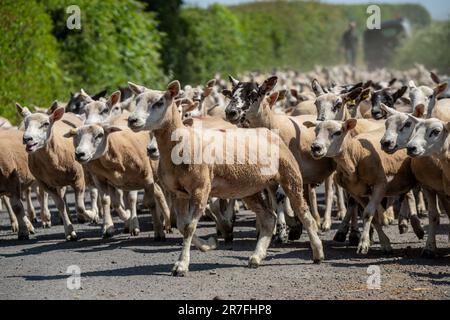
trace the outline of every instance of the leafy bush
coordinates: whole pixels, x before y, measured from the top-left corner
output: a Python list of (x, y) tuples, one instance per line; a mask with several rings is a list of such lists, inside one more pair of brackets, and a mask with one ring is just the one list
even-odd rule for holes
[(62, 62), (62, 68), (70, 75), (71, 81), (70, 90), (79, 90), (81, 86), (91, 92), (97, 91), (107, 86), (113, 89), (120, 85), (124, 85), (129, 80), (155, 87), (162, 85), (166, 81), (160, 67), (160, 48), (161, 35), (156, 26), (154, 15), (143, 11), (143, 4), (133, 0), (123, 0), (119, 2), (112, 0), (80, 0), (75, 3), (81, 8), (81, 30), (70, 30), (66, 28), (66, 21), (69, 15), (65, 11), (68, 6), (74, 3), (70, 0), (41, 0), (51, 14), (54, 24), (53, 32), (58, 40)]
[(437, 69), (441, 72), (448, 73), (450, 69), (450, 41), (450, 21), (445, 22), (436, 22), (427, 28), (418, 30), (411, 39), (406, 40), (404, 44), (397, 53), (393, 66), (404, 69), (409, 68), (415, 64), (413, 63), (419, 63), (424, 65), (429, 69)]
[(34, 1), (24, 0), (0, 0), (0, 28), (1, 32), (0, 41), (0, 114), (14, 121), (15, 110), (14, 102), (18, 101), (22, 104), (31, 105), (49, 106), (52, 100), (63, 92), (64, 84), (63, 74), (59, 67), (56, 41), (51, 32), (51, 19), (45, 12), (44, 7)]
[(217, 5), (213, 5), (206, 9), (192, 8), (184, 9), (181, 13), (181, 22), (183, 26), (182, 33), (176, 38), (172, 39), (168, 45), (177, 48), (177, 55), (174, 67), (175, 76), (183, 82), (187, 82), (200, 83), (209, 80), (217, 72), (224, 72), (235, 73), (240, 70), (242, 70), (244, 58), (244, 46), (237, 18), (224, 6)]

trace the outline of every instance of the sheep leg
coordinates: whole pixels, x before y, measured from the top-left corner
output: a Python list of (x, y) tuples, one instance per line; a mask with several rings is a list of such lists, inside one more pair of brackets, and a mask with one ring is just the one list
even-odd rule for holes
[(435, 258), (437, 249), (436, 246), (436, 231), (438, 223), (438, 214), (436, 193), (428, 189), (424, 188), (422, 190), (426, 198), (428, 205), (428, 213), (429, 225), (427, 239), (425, 247), (422, 253), (422, 257), (429, 258)]
[(12, 209), (15, 214), (17, 218), (18, 226), (18, 240), (29, 240), (29, 233), (34, 233), (34, 229), (27, 217), (26, 218), (24, 207), (20, 197), (20, 190), (18, 193), (13, 195), (10, 199)]
[(158, 183), (154, 182), (153, 186), (154, 194), (154, 199), (156, 204), (156, 208), (157, 210), (159, 206), (160, 214), (160, 220), (162, 217), (164, 224), (164, 228), (166, 232), (171, 233), (172, 232), (171, 227), (171, 221), (170, 210), (168, 206), (166, 198), (163, 191)]
[[(138, 192), (136, 191), (129, 191), (127, 195), (128, 208), (131, 213), (131, 216), (130, 216), (128, 225), (130, 234), (133, 236), (138, 236), (140, 232), (139, 223), (137, 215), (137, 202)], [(154, 218), (153, 221), (155, 228), (158, 223), (157, 221), (155, 226), (155, 220), (159, 220)], [(145, 191), (148, 192), (148, 190)]]
[(409, 227), (408, 224), (409, 215), (410, 215), (412, 211), (408, 211), (408, 207), (411, 208), (414, 207), (414, 211), (416, 211), (415, 208), (416, 204), (414, 196), (413, 195), (412, 200), (407, 193), (404, 198), (408, 201), (408, 205), (407, 207), (406, 203), (403, 199), (398, 217), (398, 222), (399, 234), (403, 234), (407, 232)]
[(351, 209), (353, 211), (351, 215), (351, 228), (349, 236), (349, 245), (352, 246), (357, 246), (359, 243), (361, 236), (361, 232), (360, 234), (358, 223), (358, 219), (359, 207), (357, 203), (354, 203)]
[(172, 276), (184, 276), (188, 273), (190, 258), (190, 249), (192, 242), (202, 251), (206, 251), (210, 249), (206, 243), (202, 243), (201, 239), (195, 237), (195, 232), (199, 219), (204, 213), (208, 200), (210, 187), (205, 185), (205, 188), (194, 190), (194, 191), (190, 200), (175, 198), (177, 215), (177, 228), (183, 236), (183, 246), (182, 251), (178, 260), (175, 264), (172, 270)]
[(48, 193), (42, 187), (38, 187), (38, 196), (40, 204), (40, 216), (43, 228), (50, 228), (51, 226), (51, 216), (50, 212), (48, 208)]
[(361, 237), (360, 242), (357, 249), (357, 254), (367, 254), (369, 250), (370, 246), (370, 230), (373, 219), (377, 210), (380, 205), (385, 193), (386, 187), (384, 184), (378, 184), (373, 187), (372, 194), (368, 203), (365, 207), (363, 214), (363, 231)]
[(124, 192), (120, 189), (112, 186), (108, 184), (108, 188), (112, 206), (115, 210), (119, 216), (119, 218), (123, 221), (125, 226), (124, 229), (124, 233), (130, 233), (132, 229), (130, 224), (131, 222), (131, 212), (130, 210), (125, 208), (125, 205), (123, 200), (124, 194)]
[(28, 217), (31, 222), (37, 222), (36, 214), (34, 206), (32, 202), (32, 191), (31, 187), (29, 187), (24, 190), (25, 197), (27, 204), (27, 209)]
[(42, 188), (50, 194), (54, 201), (61, 217), (62, 218), (65, 232), (65, 237), (67, 241), (77, 241), (77, 236), (75, 232), (72, 224), (69, 217), (68, 212), (68, 208), (64, 200), (64, 196), (65, 190), (62, 188), (54, 188), (46, 186), (47, 185), (40, 184), (40, 188)]
[[(444, 195), (438, 195), (439, 203), (441, 205), (441, 209), (446, 213), (449, 219), (450, 219), (450, 200)], [(449, 230), (448, 239), (450, 243), (450, 228)], [(439, 220), (439, 215), (438, 217), (438, 222)]]
[(388, 226), (389, 225), (395, 220), (394, 209), (393, 204), (394, 206), (394, 198), (392, 197), (388, 197), (387, 199), (386, 208), (381, 215), (382, 221), (378, 221), (384, 226)]
[(92, 186), (89, 189), (91, 204), (91, 209), (94, 214), (99, 216), (100, 218), (100, 213), (98, 203), (98, 194), (99, 192), (97, 188)]
[(100, 197), (103, 214), (103, 218), (102, 235), (103, 238), (109, 238), (113, 236), (115, 230), (111, 214), (111, 198), (109, 190), (109, 186), (105, 183), (101, 182), (97, 179), (93, 177), (95, 183), (99, 191), (99, 197)]
[(75, 200), (77, 216), (77, 220), (80, 217), (85, 218), (94, 223), (98, 223), (99, 215), (98, 217), (98, 212), (94, 212), (91, 210), (87, 210), (85, 207), (84, 198), (85, 192), (85, 188), (83, 184), (82, 183), (78, 183), (72, 186), (74, 190), (75, 194)]
[(3, 201), (1, 201), (4, 205), (8, 214), (11, 224), (11, 229), (13, 233), (17, 233), (19, 230), (19, 225), (15, 214), (12, 208), (10, 200), (7, 196), (2, 196), (1, 199)]
[[(155, 207), (152, 214), (153, 221), (154, 237), (154, 241), (165, 241), (165, 236), (163, 223), (162, 212), (162, 208), (164, 205), (167, 207), (167, 211), (165, 219), (170, 219), (170, 214), (163, 194), (161, 188), (158, 189), (159, 193), (157, 199), (156, 192), (157, 194), (156, 188), (156, 184), (152, 183), (145, 189), (145, 193), (149, 200), (151, 198), (155, 199)], [(148, 200), (146, 204), (151, 212), (152, 211), (150, 208), (151, 203)], [(163, 199), (160, 199), (162, 195)], [(164, 204), (161, 202), (164, 201)]]
[(321, 226), (322, 231), (329, 231), (331, 228), (332, 223), (331, 218), (332, 208), (334, 195), (333, 182), (333, 175), (330, 175), (329, 177), (325, 179), (325, 195), (326, 199), (325, 204), (326, 206), (324, 216), (324, 220)]
[(336, 188), (337, 198), (337, 207), (338, 211), (337, 213), (337, 217), (339, 220), (343, 220), (346, 215), (346, 207), (345, 200), (344, 191), (342, 187), (336, 184), (335, 183)]
[[(334, 241), (339, 242), (345, 242), (348, 233), (350, 229), (350, 221), (352, 220), (353, 223), (353, 218), (355, 214), (355, 206), (357, 210), (357, 205), (354, 198), (353, 197), (349, 197), (347, 210), (343, 220), (342, 221), (333, 239)], [(356, 212), (356, 221), (357, 219), (357, 211)], [(357, 227), (357, 222), (356, 225)]]
[(259, 233), (257, 242), (255, 250), (251, 256), (250, 255), (248, 266), (251, 268), (256, 268), (260, 265), (262, 260), (266, 257), (267, 253), (267, 248), (269, 247), (271, 240), (276, 221), (276, 218), (273, 211), (271, 207), (269, 207), (262, 197), (261, 192), (252, 196), (244, 198), (243, 200), (250, 210), (254, 212), (258, 216), (259, 226)]
[[(419, 239), (423, 239), (425, 234), (419, 218), (417, 213), (415, 201), (414, 194), (412, 190), (409, 191), (409, 192), (405, 194), (405, 198), (404, 202), (406, 201), (407, 206), (409, 210), (409, 213), (410, 223), (412, 227), (414, 232), (418, 238)], [(439, 222), (439, 216), (438, 218), (438, 224)]]
[(309, 205), (311, 209), (311, 214), (313, 217), (318, 227), (319, 226), (321, 225), (321, 220), (320, 215), (318, 209), (317, 200), (317, 196), (315, 188), (311, 185), (307, 185), (308, 194), (309, 200)]
[(427, 207), (425, 203), (424, 194), (420, 188), (417, 193), (417, 212), (419, 217), (425, 217), (427, 214)]
[(292, 205), (294, 211), (303, 225), (308, 234), (313, 254), (313, 259), (314, 263), (320, 263), (324, 258), (322, 243), (317, 233), (318, 229), (318, 225), (312, 217), (306, 201), (303, 196), (302, 185), (299, 185), (298, 179), (302, 180), (300, 175), (297, 179), (293, 179), (291, 173), (286, 175), (282, 175), (282, 182), (281, 184), (284, 190)]

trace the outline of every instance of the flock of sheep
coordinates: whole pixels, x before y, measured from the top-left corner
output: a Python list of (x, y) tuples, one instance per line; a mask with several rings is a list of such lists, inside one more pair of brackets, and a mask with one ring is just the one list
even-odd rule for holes
[[(53, 198), (64, 226), (66, 240), (77, 240), (77, 234), (70, 219), (65, 194), (68, 186), (74, 190), (78, 222), (102, 222), (102, 237), (112, 237), (115, 232), (111, 211), (116, 212), (125, 225), (125, 231), (135, 236), (140, 233), (137, 215), (138, 191), (144, 190), (144, 206), (151, 208), (155, 240), (161, 241), (175, 226), (183, 237), (183, 249), (171, 273), (182, 277), (188, 272), (191, 243), (204, 252), (217, 247), (217, 237), (203, 239), (195, 235), (197, 223), (205, 214), (215, 221), (218, 235), (232, 242), (235, 216), (242, 206), (256, 213), (257, 245), (249, 260), (250, 268), (260, 265), (273, 238), (282, 242), (299, 239), (303, 229), (308, 233), (314, 262), (319, 263), (325, 256), (318, 230), (330, 231), (333, 205), (337, 205), (337, 219), (342, 220), (333, 240), (343, 242), (348, 238), (359, 254), (366, 254), (371, 246), (374, 229), (384, 252), (392, 251), (390, 242), (382, 227), (398, 219), (399, 233), (406, 232), (410, 223), (419, 240), (425, 236), (419, 216), (428, 212), (429, 226), (423, 253), (427, 257), (436, 255), (436, 229), (441, 214), (450, 214), (450, 102), (447, 83), (421, 66), (407, 71), (379, 70), (370, 72), (345, 66), (329, 68), (319, 67), (308, 73), (278, 71), (271, 75), (251, 73), (237, 79), (229, 77), (230, 84), (219, 76), (200, 87), (182, 86), (178, 81), (171, 82), (166, 90), (160, 91), (132, 83), (104, 98), (106, 91), (91, 96), (83, 90), (71, 95), (69, 103), (54, 102), (49, 109), (34, 108), (33, 112), (17, 103), (17, 112), (23, 119), (19, 128), (13, 127), (4, 119), (0, 119), (0, 190), (3, 206), (9, 214), (12, 229), (20, 239), (28, 239), (38, 219), (30, 195), (36, 191), (40, 205), (41, 226), (51, 228), (48, 194)], [(245, 154), (240, 161), (174, 162), (174, 156), (185, 156), (199, 147), (204, 152), (212, 146), (236, 160), (243, 149)], [(277, 171), (263, 171), (261, 163), (251, 161), (255, 153), (277, 149)], [(325, 183), (325, 211), (322, 219), (318, 210), (315, 188)], [(260, 140), (241, 139), (239, 148), (230, 148), (237, 136), (257, 136)], [(85, 190), (90, 192), (91, 207), (85, 208)], [(178, 150), (180, 141), (188, 148)], [(358, 226), (358, 219), (362, 218), (362, 232)]]

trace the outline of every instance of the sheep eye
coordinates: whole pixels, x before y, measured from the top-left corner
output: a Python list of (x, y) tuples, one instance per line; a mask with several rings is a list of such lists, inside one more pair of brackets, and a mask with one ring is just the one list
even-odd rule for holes
[(50, 123), (48, 122), (46, 122), (42, 124), (42, 127), (45, 128), (49, 127)]
[(104, 114), (108, 113), (108, 109), (106, 108), (104, 109), (103, 109), (101, 113)]
[(433, 97), (433, 95), (431, 95), (427, 98), (432, 99)]
[(410, 128), (412, 124), (410, 121), (409, 121), (405, 123), (404, 127), (406, 128)]
[(104, 136), (104, 134), (103, 133), (99, 133), (96, 137), (97, 140), (99, 140), (103, 138)]
[(342, 133), (342, 131), (335, 131), (337, 132), (333, 133), (333, 137), (337, 137), (341, 135)]
[(431, 131), (430, 136), (435, 136), (439, 135), (441, 131), (439, 129), (435, 129)]

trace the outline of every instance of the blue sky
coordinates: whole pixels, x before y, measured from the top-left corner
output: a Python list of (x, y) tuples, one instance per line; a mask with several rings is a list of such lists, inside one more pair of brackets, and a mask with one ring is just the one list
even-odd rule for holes
[[(381, 3), (419, 3), (425, 6), (429, 10), (432, 15), (434, 19), (444, 20), (450, 17), (450, 0), (387, 0), (381, 1), (359, 0), (322, 0), (322, 2), (337, 3)], [(236, 4), (244, 2), (251, 2), (251, 0), (183, 0), (188, 4), (192, 4), (202, 6), (206, 6), (213, 3), (232, 4)]]

